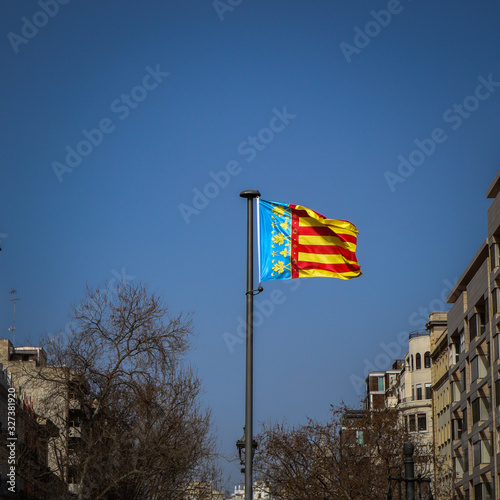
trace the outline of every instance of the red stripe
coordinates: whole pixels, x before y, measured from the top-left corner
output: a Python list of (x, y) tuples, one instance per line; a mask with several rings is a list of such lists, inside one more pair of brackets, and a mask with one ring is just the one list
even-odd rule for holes
[(299, 269), (304, 270), (313, 270), (317, 269), (329, 271), (341, 274), (343, 273), (360, 271), (360, 266), (357, 264), (326, 264), (316, 263), (302, 262), (300, 261), (292, 267), (297, 267), (297, 276)]
[(327, 226), (321, 227), (308, 227), (298, 226), (298, 232), (300, 235), (321, 236), (337, 236), (340, 240), (356, 244), (357, 240), (357, 237), (349, 234), (344, 234), (340, 232), (335, 231), (334, 229)]
[(316, 254), (327, 255), (331, 254), (334, 255), (341, 255), (347, 259), (353, 261), (357, 261), (356, 257), (355, 252), (350, 251), (336, 245), (300, 245), (300, 243), (297, 247), (297, 252), (303, 252)]

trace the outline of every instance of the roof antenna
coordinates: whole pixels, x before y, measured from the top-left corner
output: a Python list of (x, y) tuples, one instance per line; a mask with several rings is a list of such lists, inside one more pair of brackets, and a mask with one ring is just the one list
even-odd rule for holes
[(8, 330), (12, 333), (13, 337), (13, 341), (12, 342), (14, 347), (15, 337), (15, 310), (16, 302), (21, 299), (16, 298), (17, 291), (13, 288), (10, 292), (10, 294), (14, 296), (14, 298), (10, 300), (13, 302), (13, 322), (12, 326)]

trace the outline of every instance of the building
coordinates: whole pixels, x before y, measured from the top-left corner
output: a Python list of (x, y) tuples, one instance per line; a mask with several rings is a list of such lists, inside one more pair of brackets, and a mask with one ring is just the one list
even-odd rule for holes
[[(72, 464), (77, 448), (82, 436), (82, 421), (83, 411), (82, 402), (76, 399), (75, 394), (82, 392), (73, 390), (74, 386), (82, 383), (69, 369), (63, 366), (51, 366), (47, 364), (47, 356), (42, 347), (14, 347), (8, 339), (0, 339), (0, 362), (9, 373), (11, 378), (12, 384), (18, 394), (22, 392), (32, 403), (32, 408), (37, 417), (40, 432), (47, 437), (48, 460), (47, 465), (49, 469), (68, 485), (68, 490), (72, 493), (77, 493), (79, 479)], [(41, 429), (45, 424), (48, 429)]]
[(431, 379), (433, 431), (434, 457), (434, 462), (437, 466), (434, 470), (435, 497), (446, 499), (441, 493), (446, 491), (448, 495), (452, 488), (453, 477), (452, 470), (451, 450), (452, 434), (452, 426), (450, 408), (450, 401), (449, 358), (447, 316), (447, 312), (434, 312), (429, 315), (429, 321), (425, 326), (430, 333), (431, 355)]
[(0, 499), (18, 498), (45, 499), (61, 496), (65, 492), (65, 487), (61, 480), (48, 468), (48, 439), (58, 434), (58, 429), (49, 421), (39, 419), (33, 408), (33, 404), (22, 391), (18, 392), (13, 385), (11, 374), (0, 365)]
[[(271, 498), (268, 491), (262, 483), (260, 481), (254, 482), (253, 487), (253, 500), (270, 500)], [(234, 493), (230, 496), (228, 500), (245, 500), (245, 487), (239, 485), (234, 487)]]
[(406, 355), (403, 369), (397, 379), (397, 393), (398, 407), (401, 411), (405, 426), (411, 432), (418, 432), (422, 443), (432, 443), (432, 411), (431, 378), (430, 335), (429, 330), (419, 330), (409, 334), (409, 349)]
[(449, 377), (450, 381), (452, 434), (451, 453), (456, 479), (455, 485), (457, 498), (479, 500), (500, 498), (500, 462), (498, 457), (500, 432), (500, 379), (499, 375), (500, 363), (500, 209), (500, 171), (487, 191), (487, 198), (494, 199), (487, 212), (488, 234), (449, 295), (447, 301), (453, 305), (448, 314)]
[(390, 406), (395, 406), (396, 402), (389, 391), (390, 387), (393, 386), (403, 367), (403, 360), (395, 360), (390, 370), (370, 372), (366, 378), (366, 396), (364, 404), (366, 410), (381, 409)]

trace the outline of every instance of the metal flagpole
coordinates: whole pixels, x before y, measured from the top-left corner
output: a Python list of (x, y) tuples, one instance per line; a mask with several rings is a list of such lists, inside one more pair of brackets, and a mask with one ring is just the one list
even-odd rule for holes
[(247, 275), (246, 298), (246, 379), (245, 402), (245, 500), (252, 500), (253, 496), (253, 482), (252, 477), (253, 449), (252, 445), (253, 441), (253, 296), (254, 292), (253, 287), (253, 199), (261, 196), (258, 190), (248, 190), (240, 193), (240, 197), (247, 199)]

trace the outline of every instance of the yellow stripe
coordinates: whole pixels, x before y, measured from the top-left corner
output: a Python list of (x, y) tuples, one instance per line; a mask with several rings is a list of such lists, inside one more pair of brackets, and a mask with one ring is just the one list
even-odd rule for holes
[(298, 255), (298, 261), (301, 262), (322, 263), (327, 264), (358, 264), (357, 262), (348, 260), (341, 255), (335, 254), (319, 254), (299, 252)]
[(311, 210), (305, 207), (299, 205), (295, 205), (298, 210), (303, 210), (307, 212), (310, 218), (315, 219), (313, 220), (321, 221), (322, 225), (331, 225), (336, 227), (340, 229), (341, 228), (356, 234), (359, 233), (355, 225), (347, 221), (332, 219), (324, 219), (320, 218)]
[(335, 236), (323, 236), (303, 235), (299, 235), (298, 241), (300, 245), (335, 245), (349, 250), (355, 252), (356, 250), (356, 243), (346, 242), (342, 241), (341, 239)]
[(332, 224), (334, 223), (343, 221), (327, 220), (331, 223), (326, 223), (327, 219), (316, 219), (309, 217), (299, 217), (299, 227), (328, 227), (334, 232), (340, 234), (345, 234), (350, 235), (356, 237), (359, 231), (353, 231), (340, 225)]
[(330, 277), (342, 279), (346, 279), (345, 280), (357, 277), (361, 275), (361, 271), (348, 272), (344, 273), (336, 273), (331, 271), (323, 270), (315, 269), (317, 270), (303, 270), (299, 269), (299, 278), (304, 277), (302, 278), (309, 277)]

